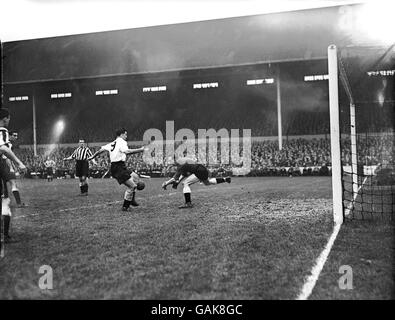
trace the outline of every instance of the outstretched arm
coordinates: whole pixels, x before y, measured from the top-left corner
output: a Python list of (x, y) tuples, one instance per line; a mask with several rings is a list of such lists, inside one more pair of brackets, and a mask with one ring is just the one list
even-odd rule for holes
[(145, 150), (146, 146), (143, 146), (143, 147), (135, 149), (129, 149), (125, 150), (125, 154), (131, 154), (143, 152)]
[(167, 181), (162, 184), (162, 187), (165, 191), (166, 189), (166, 187), (171, 184), (174, 186), (172, 187), (176, 189), (181, 180), (184, 178), (182, 175), (177, 175), (176, 173), (176, 175)]
[(70, 156), (63, 159), (65, 161), (74, 159), (76, 157), (77, 149), (75, 150), (74, 151)]
[(170, 184), (176, 181), (174, 180), (176, 179), (172, 178), (170, 179), (169, 180), (162, 183), (162, 187), (165, 191), (166, 189), (166, 187)]
[(100, 148), (102, 149), (97, 150), (92, 156), (88, 158), (88, 160), (92, 160), (100, 154), (107, 150)]

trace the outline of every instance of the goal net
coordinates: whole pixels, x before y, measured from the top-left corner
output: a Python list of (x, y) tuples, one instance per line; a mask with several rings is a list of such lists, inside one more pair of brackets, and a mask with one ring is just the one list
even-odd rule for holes
[(336, 139), (339, 143), (332, 143), (332, 157), (334, 161), (332, 165), (332, 186), (338, 188), (334, 195), (335, 220), (340, 221), (347, 219), (394, 219), (395, 205), (395, 151), (394, 144), (395, 136), (394, 132), (395, 84), (395, 49), (393, 45), (385, 47), (355, 47), (337, 48), (333, 46), (328, 47), (329, 91), (331, 114), (331, 139)]

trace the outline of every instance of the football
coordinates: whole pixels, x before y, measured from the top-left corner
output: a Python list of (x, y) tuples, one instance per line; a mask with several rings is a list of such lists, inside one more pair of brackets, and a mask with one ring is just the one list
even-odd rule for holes
[(145, 187), (145, 183), (141, 181), (140, 180), (137, 184), (137, 190), (143, 190)]

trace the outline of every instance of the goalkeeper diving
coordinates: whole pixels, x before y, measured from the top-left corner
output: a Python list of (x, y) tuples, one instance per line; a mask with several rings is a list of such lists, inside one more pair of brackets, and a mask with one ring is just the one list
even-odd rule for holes
[(177, 163), (177, 169), (175, 175), (170, 179), (162, 184), (162, 188), (166, 191), (167, 186), (172, 185), (173, 189), (177, 189), (178, 184), (182, 182), (183, 186), (183, 192), (185, 200), (185, 204), (180, 206), (179, 205), (179, 209), (190, 208), (194, 207), (191, 201), (191, 190), (190, 186), (196, 183), (201, 182), (206, 186), (219, 184), (224, 182), (231, 183), (231, 178), (229, 177), (209, 178), (209, 172), (207, 168), (202, 164), (198, 164), (196, 160), (189, 158), (181, 158), (176, 161)]

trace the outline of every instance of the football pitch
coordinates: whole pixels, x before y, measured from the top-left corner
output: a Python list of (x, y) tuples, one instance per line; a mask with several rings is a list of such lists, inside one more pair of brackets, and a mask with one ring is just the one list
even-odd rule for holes
[[(136, 200), (141, 204), (127, 212), (120, 211), (124, 189), (114, 179), (89, 179), (89, 197), (79, 197), (78, 180), (20, 180), (22, 200), (29, 205), (25, 208), (14, 208), (11, 234), (15, 242), (6, 245), (6, 256), (0, 262), (0, 299), (296, 299), (333, 230), (331, 177), (264, 177), (260, 178), (234, 178), (231, 183), (212, 186), (192, 185), (192, 199), (195, 208), (180, 210), (177, 206), (183, 203), (182, 188), (162, 190), (160, 186), (164, 179), (146, 179), (146, 189), (137, 193)], [(371, 286), (377, 286), (377, 274), (372, 270), (363, 288), (348, 295), (338, 290), (338, 268), (345, 256), (354, 258), (354, 265), (366, 264), (352, 246), (356, 236), (361, 241), (361, 233), (355, 234), (360, 222), (342, 227), (340, 234), (341, 246), (334, 245), (334, 260), (329, 256), (329, 269), (324, 268), (322, 281), (318, 281), (313, 297), (318, 299), (363, 298), (372, 293)], [(385, 255), (380, 257), (371, 241), (364, 251), (375, 252), (386, 281), (378, 281), (387, 290), (378, 290), (380, 297), (390, 298), (392, 293), (393, 226), (385, 224), (376, 244)], [(53, 269), (53, 290), (43, 290), (39, 288), (40, 268), (45, 264)], [(368, 254), (372, 263), (377, 261)], [(365, 226), (369, 233), (375, 231)]]

